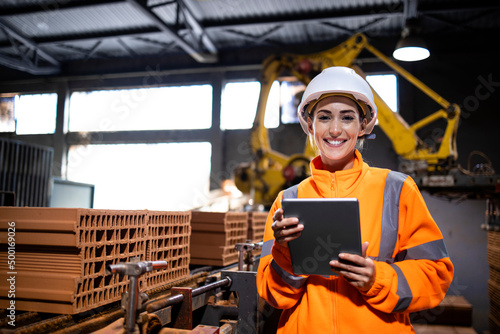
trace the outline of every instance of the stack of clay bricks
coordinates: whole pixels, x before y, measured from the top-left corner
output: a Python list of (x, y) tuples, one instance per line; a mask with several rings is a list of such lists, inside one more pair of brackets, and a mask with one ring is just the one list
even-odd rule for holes
[[(65, 314), (74, 314), (89, 310), (119, 300), (128, 287), (128, 276), (107, 274), (106, 269), (108, 265), (124, 262), (154, 260), (167, 260), (171, 265), (158, 274), (142, 275), (139, 280), (140, 291), (145, 291), (170, 281), (185, 278), (189, 273), (189, 212), (178, 213), (123, 210), (114, 210), (14, 207), (0, 209), (0, 243), (6, 244), (7, 226), (15, 226), (15, 266), (7, 268), (7, 252), (4, 244), (0, 253), (0, 280), (6, 282), (6, 275), (15, 277), (15, 300), (16, 310)], [(11, 301), (3, 284), (0, 288), (0, 308), (6, 308)], [(171, 226), (172, 235), (162, 234), (169, 231)], [(172, 255), (172, 260), (164, 256)], [(153, 286), (148, 286), (149, 280)]]
[(192, 232), (191, 237), (191, 258), (190, 263), (194, 265), (226, 266), (238, 262), (238, 253), (235, 248), (235, 244), (246, 242), (248, 230), (248, 212), (213, 212), (193, 211), (191, 221)]
[(247, 239), (251, 242), (255, 243), (263, 241), (264, 234), (266, 222), (268, 214), (267, 212), (260, 212), (256, 211), (254, 212), (249, 212), (248, 215), (249, 218), (248, 223), (248, 232)]

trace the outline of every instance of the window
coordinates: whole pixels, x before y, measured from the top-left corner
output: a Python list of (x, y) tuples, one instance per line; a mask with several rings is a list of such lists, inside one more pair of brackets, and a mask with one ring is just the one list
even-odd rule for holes
[[(260, 93), (260, 83), (255, 80), (250, 82), (231, 82), (226, 84), (223, 90), (221, 101), (221, 129), (225, 130), (232, 129), (247, 129), (252, 128), (255, 117)], [(274, 128), (279, 126), (279, 82), (275, 81), (271, 88), (266, 108), (264, 126), (268, 128)]]
[(57, 108), (57, 94), (53, 93), (45, 94), (16, 95), (9, 97), (4, 97), (0, 98), (0, 108), (1, 112), (0, 131), (5, 132), (14, 132), (19, 135), (32, 134), (51, 134), (55, 133)]
[(372, 87), (377, 93), (391, 109), (393, 111), (397, 113), (398, 109), (397, 78), (395, 74), (388, 74), (386, 75), (367, 75), (366, 79)]
[(306, 87), (302, 82), (298, 81), (282, 81), (280, 94), (281, 92), (282, 114), (281, 119), (282, 123), (286, 124), (293, 123), (298, 123), (299, 121), (297, 113), (297, 109), (301, 101), (303, 93)]
[(209, 192), (210, 169), (211, 163), (211, 143), (201, 142), (199, 143), (139, 144), (131, 144), (74, 146), (70, 148), (68, 156), (67, 175), (68, 180), (95, 185), (94, 208), (103, 209), (123, 209), (138, 210), (142, 209), (176, 211), (188, 210), (201, 205)]
[(110, 131), (145, 130), (188, 129), (205, 129), (211, 127), (212, 117), (212, 85), (194, 85), (192, 86), (184, 86), (115, 90), (108, 90), (84, 92), (75, 92), (71, 94), (69, 110), (69, 131)]

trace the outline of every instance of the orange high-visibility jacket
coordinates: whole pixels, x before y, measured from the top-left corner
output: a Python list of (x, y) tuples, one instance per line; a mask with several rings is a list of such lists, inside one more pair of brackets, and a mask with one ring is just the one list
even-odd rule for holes
[(453, 266), (446, 249), (441, 232), (431, 216), (414, 181), (402, 173), (370, 167), (362, 161), (361, 155), (357, 150), (353, 168), (332, 173), (323, 169), (320, 157), (316, 157), (311, 163), (312, 176), (301, 182), (298, 187), (296, 197), (313, 198), (342, 197), (354, 197), (358, 199), (360, 208), (361, 242), (369, 241), (367, 255), (375, 261), (376, 275), (374, 285), (366, 292), (362, 292), (348, 283), (345, 279), (334, 276), (304, 275), (300, 276), (293, 274), (290, 256), (288, 248), (275, 243), (271, 227), (274, 212), (281, 207), (282, 191), (278, 196), (270, 210), (265, 230), (264, 243), (257, 275), (257, 288), (259, 295), (274, 307), (283, 310), (278, 327), (278, 333), (347, 333), (414, 333), (409, 318), (409, 313), (437, 306), (444, 297), (453, 277)]

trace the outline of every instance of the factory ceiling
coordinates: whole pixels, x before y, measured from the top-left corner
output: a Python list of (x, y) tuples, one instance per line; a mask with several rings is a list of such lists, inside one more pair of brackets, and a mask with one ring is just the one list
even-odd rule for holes
[(238, 66), (259, 64), (268, 55), (278, 52), (308, 53), (329, 48), (360, 32), (366, 35), (372, 43), (386, 53), (391, 53), (405, 25), (409, 20), (417, 22), (422, 36), (435, 54), (465, 53), (471, 50), (487, 52), (494, 49), (500, 30), (500, 5), (498, 1), (404, 0), (1, 0), (0, 5), (0, 81), (49, 76), (73, 76), (147, 71), (151, 69), (184, 69)]

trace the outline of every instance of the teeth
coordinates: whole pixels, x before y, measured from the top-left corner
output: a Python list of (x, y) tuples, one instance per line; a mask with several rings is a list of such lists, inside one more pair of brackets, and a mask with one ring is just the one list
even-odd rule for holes
[(337, 140), (331, 140), (333, 141), (329, 141), (327, 142), (333, 145), (339, 145), (343, 143), (343, 141)]

